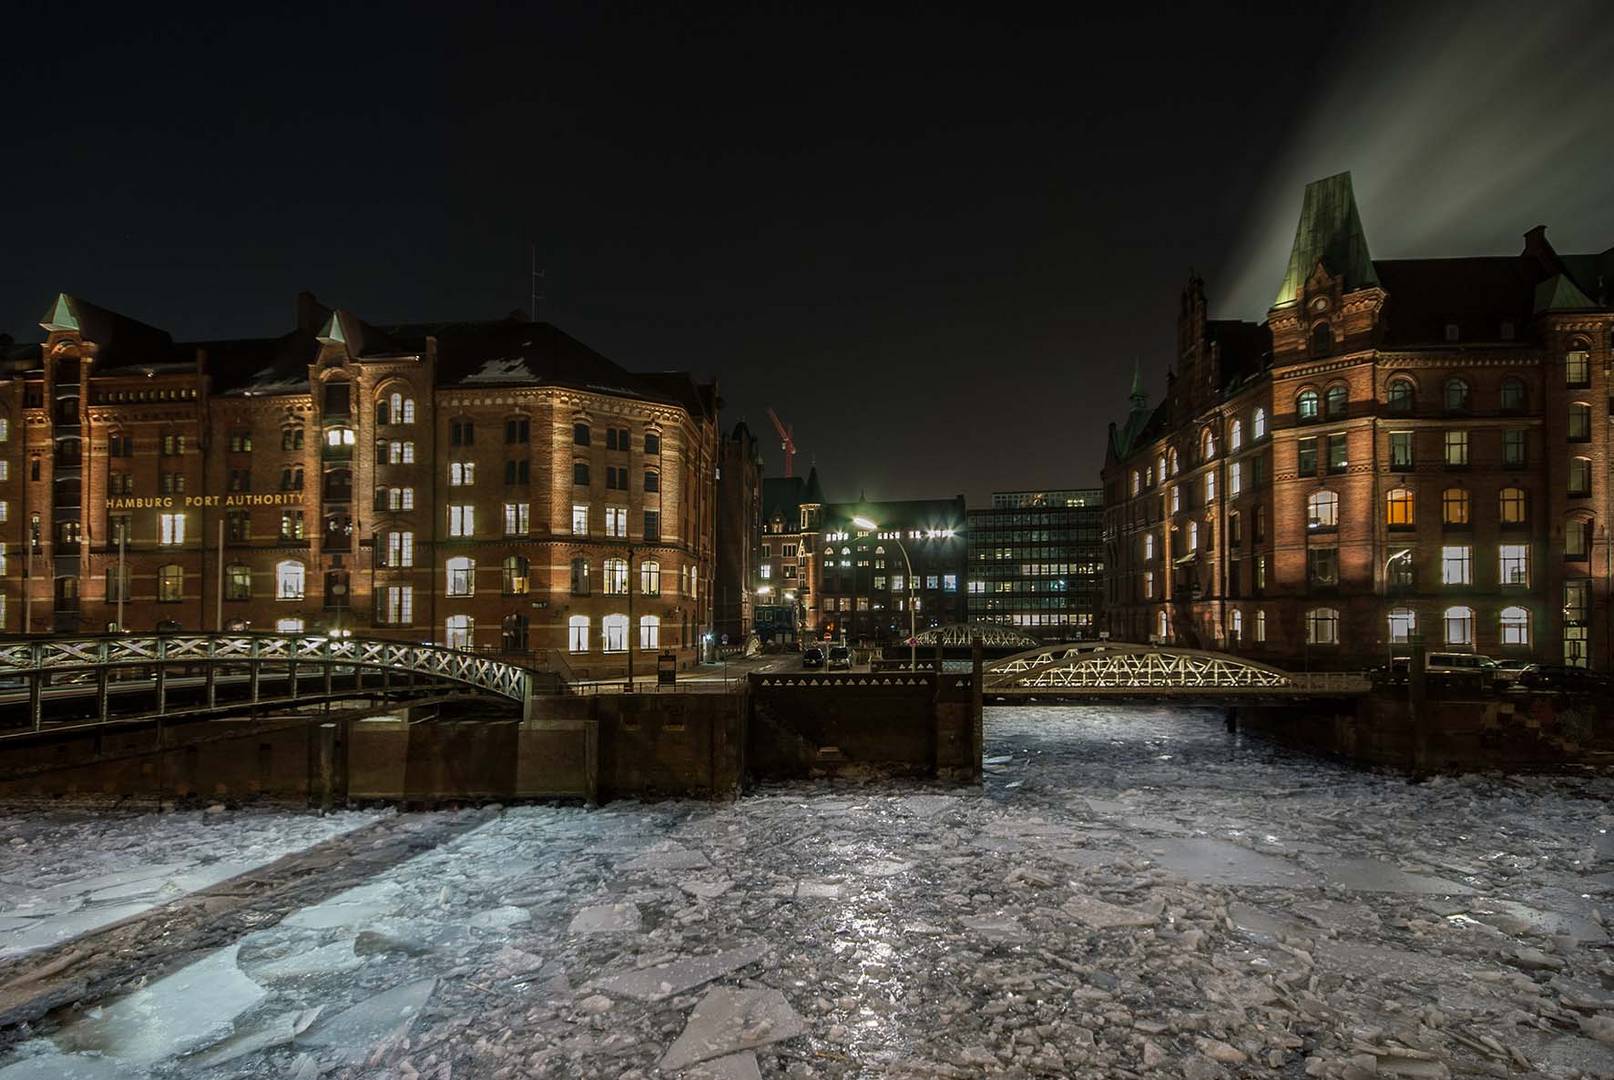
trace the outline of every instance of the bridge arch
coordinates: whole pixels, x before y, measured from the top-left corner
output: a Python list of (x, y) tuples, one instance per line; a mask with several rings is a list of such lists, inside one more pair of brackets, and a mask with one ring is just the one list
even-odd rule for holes
[(1368, 690), (1368, 680), (1363, 674), (1344, 672), (1310, 673), (1291, 672), (1244, 657), (1198, 649), (1165, 647), (1121, 642), (1101, 641), (1042, 646), (985, 664), (982, 688), (989, 693), (1002, 690), (1065, 689), (1118, 694), (1145, 691), (1196, 693), (1285, 692), (1306, 693), (1353, 693)]

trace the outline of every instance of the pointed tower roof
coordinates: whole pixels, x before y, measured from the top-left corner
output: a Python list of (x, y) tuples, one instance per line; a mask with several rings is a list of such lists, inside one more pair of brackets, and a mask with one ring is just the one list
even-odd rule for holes
[(821, 505), (825, 502), (816, 467), (812, 466), (810, 470), (801, 500), (802, 504), (817, 504)]
[(1577, 311), (1594, 309), (1598, 307), (1575, 283), (1567, 274), (1557, 274), (1539, 283), (1535, 288), (1533, 312), (1538, 313), (1550, 311)]
[(1345, 291), (1379, 285), (1355, 201), (1350, 172), (1344, 172), (1307, 184), (1286, 274), (1273, 305), (1277, 307), (1300, 298), (1306, 280), (1320, 261), (1330, 274), (1344, 278)]
[(1138, 411), (1146, 408), (1147, 402), (1147, 395), (1143, 385), (1141, 373), (1141, 361), (1135, 357), (1134, 368), (1134, 375), (1129, 397), (1133, 411)]
[(74, 299), (64, 292), (57, 295), (50, 308), (40, 322), (40, 326), (48, 332), (69, 331), (79, 331), (81, 327)]

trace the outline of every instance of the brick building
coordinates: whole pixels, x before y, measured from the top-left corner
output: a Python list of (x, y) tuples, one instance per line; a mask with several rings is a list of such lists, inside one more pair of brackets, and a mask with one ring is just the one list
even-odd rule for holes
[(1090, 640), (1098, 631), (1103, 593), (1102, 498), (1099, 489), (994, 492), (991, 507), (968, 511), (968, 617), (971, 622), (1013, 626), (1045, 641)]
[(44, 343), (7, 349), (0, 401), (0, 520), (6, 556), (0, 582), (0, 625), (11, 631), (100, 631), (121, 622), (125, 627), (357, 632), (517, 654), (555, 650), (583, 675), (621, 671), (628, 648), (675, 651), (687, 664), (711, 626), (717, 447), (715, 387), (675, 373), (632, 374), (552, 326), (523, 319), (378, 327), (302, 295), (294, 329), (276, 338), (193, 343), (63, 294), (43, 319)]
[[(910, 630), (909, 598), (912, 594), (914, 609), (913, 627), (922, 633), (927, 628), (966, 623), (967, 517), (963, 495), (951, 499), (903, 500), (826, 504), (823, 513), (824, 528), (816, 549), (820, 612), (813, 628), (825, 638), (872, 643), (905, 642)], [(859, 518), (875, 523), (872, 530), (856, 523)]]
[(793, 644), (816, 638), (820, 615), (820, 565), (815, 558), (823, 528), (824, 497), (816, 469), (812, 468), (807, 476), (768, 478), (762, 481), (763, 525), (757, 564), (758, 579), (757, 588), (756, 629), (763, 643)]
[(762, 458), (757, 440), (745, 423), (740, 421), (721, 443), (717, 492), (716, 569), (713, 598), (715, 631), (720, 645), (743, 646), (754, 629), (758, 559), (761, 548), (762, 510)]
[(1610, 378), (1614, 249), (1591, 255), (1559, 254), (1537, 226), (1515, 256), (1372, 260), (1347, 173), (1308, 185), (1290, 259), (1275, 303), (1263, 324), (1208, 319), (1202, 281), (1192, 277), (1181, 298), (1176, 361), (1165, 399), (1152, 409), (1136, 383), (1126, 422), (1112, 426), (1104, 471), (1107, 622), (1114, 637), (1233, 649), (1292, 666), (1343, 667), (1383, 663), (1417, 632), (1432, 647), (1611, 668), (1610, 632)]

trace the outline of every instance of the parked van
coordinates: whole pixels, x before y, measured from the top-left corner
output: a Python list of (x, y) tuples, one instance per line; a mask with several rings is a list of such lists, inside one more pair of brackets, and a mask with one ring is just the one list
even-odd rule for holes
[(1497, 665), (1495, 661), (1486, 656), (1475, 654), (1440, 652), (1431, 652), (1426, 654), (1426, 671), (1436, 674), (1449, 673), (1482, 675), (1488, 677), (1494, 676)]

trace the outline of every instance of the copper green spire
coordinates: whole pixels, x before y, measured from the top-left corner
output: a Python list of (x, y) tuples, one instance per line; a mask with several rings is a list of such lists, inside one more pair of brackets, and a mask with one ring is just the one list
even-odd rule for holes
[(1141, 362), (1135, 357), (1134, 366), (1134, 376), (1129, 396), (1133, 410), (1141, 410), (1146, 407), (1147, 395), (1142, 383), (1141, 368)]
[(1345, 292), (1379, 284), (1355, 202), (1350, 172), (1343, 172), (1307, 184), (1287, 270), (1273, 306), (1279, 306), (1298, 299), (1317, 264), (1321, 262), (1329, 273), (1343, 278)]
[(74, 299), (65, 293), (59, 293), (52, 305), (40, 322), (41, 327), (48, 332), (61, 331), (81, 331), (80, 321), (74, 307)]

